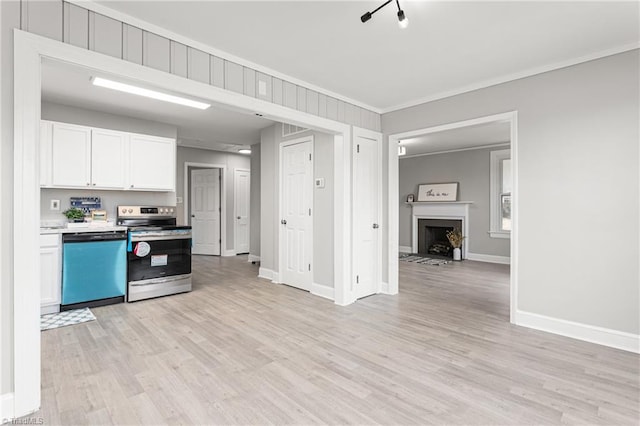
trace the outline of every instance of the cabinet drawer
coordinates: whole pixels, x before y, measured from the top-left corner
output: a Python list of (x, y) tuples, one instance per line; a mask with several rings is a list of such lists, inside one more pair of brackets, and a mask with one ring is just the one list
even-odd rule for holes
[(41, 234), (40, 237), (40, 247), (55, 247), (59, 246), (60, 242), (60, 235), (58, 234)]

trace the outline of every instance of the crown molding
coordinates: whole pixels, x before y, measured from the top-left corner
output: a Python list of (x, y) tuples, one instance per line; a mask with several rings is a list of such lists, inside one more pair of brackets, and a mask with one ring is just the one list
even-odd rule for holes
[(485, 88), (529, 77), (595, 60), (622, 53), (640, 48), (640, 42), (634, 42), (602, 51), (534, 68), (471, 84), (460, 88), (442, 92), (391, 107), (381, 109), (381, 114), (389, 113), (446, 98)]

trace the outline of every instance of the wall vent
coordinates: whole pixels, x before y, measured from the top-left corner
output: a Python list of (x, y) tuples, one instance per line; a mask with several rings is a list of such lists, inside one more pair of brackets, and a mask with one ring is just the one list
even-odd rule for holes
[(282, 136), (285, 137), (301, 133), (306, 131), (310, 129), (306, 128), (286, 123), (282, 123)]

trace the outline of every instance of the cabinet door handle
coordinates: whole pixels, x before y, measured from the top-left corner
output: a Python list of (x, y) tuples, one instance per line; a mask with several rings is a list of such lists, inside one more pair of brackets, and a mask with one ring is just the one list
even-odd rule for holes
[(93, 186), (96, 186), (96, 183), (93, 183)]
[(132, 184), (131, 183), (130, 188), (134, 188), (134, 185)]
[(237, 219), (240, 220), (241, 218), (241, 216), (237, 216)]
[(88, 182), (87, 181), (86, 186), (90, 186), (90, 183)]

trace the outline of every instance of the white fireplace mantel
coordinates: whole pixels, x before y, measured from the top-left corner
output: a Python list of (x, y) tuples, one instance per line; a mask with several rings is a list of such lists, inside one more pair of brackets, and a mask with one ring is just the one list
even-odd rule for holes
[(467, 258), (469, 242), (469, 206), (474, 203), (471, 201), (457, 201), (453, 202), (417, 202), (409, 203), (412, 208), (412, 252), (417, 254), (418, 248), (418, 219), (437, 219), (458, 220), (462, 220), (462, 231), (465, 238), (462, 248), (462, 254), (463, 258)]

